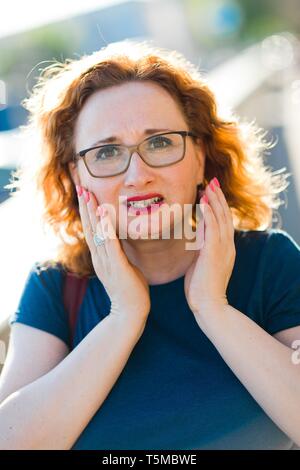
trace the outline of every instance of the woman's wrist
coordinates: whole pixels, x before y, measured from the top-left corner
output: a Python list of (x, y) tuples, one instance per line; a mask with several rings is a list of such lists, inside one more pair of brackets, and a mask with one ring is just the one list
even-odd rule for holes
[(123, 331), (128, 331), (128, 333), (136, 335), (140, 338), (140, 336), (144, 330), (146, 323), (148, 315), (143, 312), (127, 312), (124, 310), (122, 311), (112, 306), (110, 310), (109, 316), (114, 319), (118, 325), (122, 328)]
[(194, 314), (198, 316), (200, 315), (204, 315), (208, 312), (211, 312), (218, 311), (229, 305), (229, 303), (226, 295), (216, 298), (202, 298), (200, 302), (192, 309)]

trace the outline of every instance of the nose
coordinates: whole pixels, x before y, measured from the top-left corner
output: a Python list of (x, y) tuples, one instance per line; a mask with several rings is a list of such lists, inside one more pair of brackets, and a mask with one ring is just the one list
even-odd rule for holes
[(131, 186), (142, 187), (146, 185), (154, 180), (153, 168), (146, 164), (139, 155), (136, 151), (132, 154), (129, 166), (125, 173), (125, 180), (124, 182), (125, 186)]

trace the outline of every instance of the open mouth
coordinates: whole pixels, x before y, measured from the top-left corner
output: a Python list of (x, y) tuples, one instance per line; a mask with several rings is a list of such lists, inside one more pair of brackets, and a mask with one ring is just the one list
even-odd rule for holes
[(157, 210), (159, 209), (159, 207), (163, 204), (164, 198), (162, 197), (157, 197), (159, 196), (151, 198), (137, 201), (127, 201), (127, 205), (128, 213), (134, 215), (139, 215), (143, 214), (152, 213)]
[(127, 203), (127, 207), (131, 207), (141, 209), (139, 208), (144, 208), (150, 206), (151, 204), (155, 204), (159, 203), (163, 201), (163, 198), (158, 196), (152, 198), (136, 201), (128, 201)]

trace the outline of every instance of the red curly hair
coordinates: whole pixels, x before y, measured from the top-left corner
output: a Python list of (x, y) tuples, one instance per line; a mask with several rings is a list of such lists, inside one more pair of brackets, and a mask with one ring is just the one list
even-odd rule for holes
[[(180, 106), (190, 131), (201, 137), (206, 155), (205, 182), (216, 176), (219, 180), (232, 214), (235, 228), (242, 230), (264, 230), (271, 227), (273, 222), (273, 213), (281, 204), (278, 194), (288, 186), (287, 175), (273, 172), (264, 163), (264, 152), (272, 146), (264, 140), (266, 134), (252, 124), (240, 124), (237, 117), (224, 120), (218, 115), (215, 97), (196, 67), (179, 53), (152, 46), (147, 41), (139, 42), (125, 40), (118, 43), (113, 43), (92, 54), (76, 60), (67, 60), (63, 63), (56, 62), (43, 70), (29, 98), (23, 100), (23, 106), (31, 113), (27, 127), (38, 133), (40, 142), (34, 162), (33, 182), (37, 191), (43, 195), (43, 223), (49, 225), (61, 241), (54, 260), (49, 263), (61, 263), (65, 269), (78, 274), (90, 276), (95, 274), (88, 246), (85, 240), (79, 212), (76, 191), (67, 165), (74, 157), (73, 137), (75, 121), (87, 98), (96, 91), (131, 81), (153, 81), (168, 91)], [(25, 170), (18, 170), (18, 180), (9, 185), (21, 191), (25, 175)]]

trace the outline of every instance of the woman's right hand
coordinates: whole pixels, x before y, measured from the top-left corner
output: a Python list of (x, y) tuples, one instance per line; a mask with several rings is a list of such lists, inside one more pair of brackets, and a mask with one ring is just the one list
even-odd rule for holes
[[(99, 215), (98, 203), (93, 193), (83, 190), (81, 197), (76, 187), (78, 193), (79, 209), (84, 233), (91, 255), (93, 266), (96, 274), (104, 286), (111, 301), (111, 309), (110, 314), (121, 316), (132, 322), (139, 328), (145, 325), (150, 309), (150, 304), (149, 287), (145, 278), (139, 269), (130, 262), (124, 252), (115, 230), (108, 210), (106, 209), (104, 214)], [(93, 238), (93, 232), (106, 239), (104, 244), (96, 247)]]

